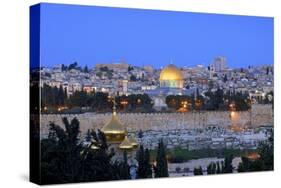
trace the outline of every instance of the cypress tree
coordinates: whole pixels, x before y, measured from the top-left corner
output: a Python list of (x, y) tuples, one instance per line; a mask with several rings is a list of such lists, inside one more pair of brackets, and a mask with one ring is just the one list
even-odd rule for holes
[(91, 134), (90, 129), (88, 129), (87, 132), (85, 139), (87, 142), (90, 142), (92, 137)]
[(203, 171), (201, 166), (198, 168), (194, 168), (194, 175), (203, 175)]
[(138, 168), (137, 171), (137, 178), (146, 178), (145, 173), (145, 164), (144, 153), (144, 149), (142, 145), (141, 145), (137, 153)]
[(140, 148), (137, 153), (138, 166), (137, 173), (137, 178), (152, 178), (152, 171), (150, 161), (150, 157), (149, 150), (147, 149), (144, 150), (143, 146), (141, 144)]
[(130, 168), (128, 164), (127, 152), (125, 151), (123, 154), (123, 161), (120, 166), (121, 166), (120, 173), (121, 179), (131, 179), (130, 172)]
[(58, 101), (58, 105), (64, 105), (64, 91), (62, 85), (60, 85), (58, 92), (58, 97), (57, 95)]
[(145, 149), (144, 157), (145, 171), (146, 178), (152, 178), (152, 171), (150, 161), (150, 154), (148, 149)]
[(212, 174), (212, 168), (211, 170), (212, 166), (212, 163), (210, 163), (207, 167), (207, 174)]
[(218, 174), (222, 173), (221, 172), (221, 170), (219, 162), (216, 163), (216, 169), (217, 167), (216, 172)]
[(166, 156), (166, 149), (162, 139), (159, 143), (158, 146), (156, 162), (155, 173), (155, 177), (167, 177), (169, 176), (168, 171), (168, 166)]
[(212, 174), (216, 174), (216, 163), (212, 163)]
[(231, 155), (229, 155), (225, 157), (223, 169), (223, 173), (232, 173), (233, 172), (233, 168), (232, 164), (233, 156)]

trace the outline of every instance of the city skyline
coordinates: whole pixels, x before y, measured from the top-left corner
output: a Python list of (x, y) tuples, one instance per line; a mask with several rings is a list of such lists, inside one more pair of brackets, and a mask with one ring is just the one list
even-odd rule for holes
[(41, 6), (41, 55), (41, 66), (51, 67), (58, 64), (69, 64), (75, 62), (82, 66), (94, 67), (96, 63), (111, 63), (123, 60), (129, 64), (139, 66), (148, 65), (152, 65), (156, 68), (160, 68), (172, 62), (179, 67), (188, 66), (188, 67), (200, 64), (207, 66), (212, 62), (216, 56), (224, 56), (227, 60), (227, 66), (235, 68), (242, 67), (246, 67), (250, 65), (273, 65), (273, 18), (246, 16), (235, 16), (227, 15), (164, 11), (118, 8), (78, 6), (68, 5), (48, 4), (42, 3)]

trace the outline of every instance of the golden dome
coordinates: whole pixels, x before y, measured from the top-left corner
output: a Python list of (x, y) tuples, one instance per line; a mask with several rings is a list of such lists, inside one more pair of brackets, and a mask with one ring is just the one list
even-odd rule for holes
[(162, 70), (160, 74), (160, 81), (175, 80), (183, 80), (183, 76), (181, 71), (174, 65), (172, 64), (170, 64)]
[(120, 147), (118, 148), (126, 150), (133, 149), (134, 146), (133, 145), (130, 141), (128, 137), (126, 136), (122, 143), (118, 146)]
[(111, 119), (111, 120), (100, 130), (106, 134), (125, 134), (126, 132), (126, 131), (123, 125), (121, 124), (116, 115), (116, 112), (113, 112)]

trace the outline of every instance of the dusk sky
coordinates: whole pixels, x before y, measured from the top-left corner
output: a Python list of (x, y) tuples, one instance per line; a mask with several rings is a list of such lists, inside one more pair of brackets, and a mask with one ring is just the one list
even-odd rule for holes
[(141, 66), (144, 65), (152, 65), (157, 68), (168, 65), (172, 59), (174, 64), (180, 67), (185, 66), (193, 66), (199, 64), (209, 65), (216, 56), (225, 56), (229, 67), (245, 67), (249, 65), (254, 65), (273, 64), (273, 18), (259, 17), (222, 15), (167, 11), (132, 9), (70, 5), (48, 4), (41, 4), (41, 66), (45, 66), (49, 67), (59, 64), (69, 64), (77, 61), (79, 65), (92, 67), (97, 63), (110, 63), (122, 60), (129, 64)]

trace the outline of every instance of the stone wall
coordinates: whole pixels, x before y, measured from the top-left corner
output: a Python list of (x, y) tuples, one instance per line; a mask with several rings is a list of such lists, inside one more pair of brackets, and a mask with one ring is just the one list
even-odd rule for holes
[[(140, 130), (164, 130), (185, 129), (202, 128), (208, 126), (218, 126), (225, 127), (238, 126), (236, 127), (251, 126), (256, 127), (260, 126), (273, 125), (273, 113), (271, 105), (253, 105), (252, 111), (251, 113), (247, 111), (243, 112), (214, 111), (202, 112), (174, 113), (148, 113), (150, 114), (142, 113), (117, 113), (119, 120), (124, 124), (128, 131), (132, 132)], [(82, 114), (45, 114), (41, 115), (41, 120), (40, 128), (41, 134), (48, 134), (48, 125), (51, 121), (58, 125), (62, 125), (62, 117), (66, 117), (70, 120), (76, 116), (80, 122), (80, 128), (83, 134), (89, 129), (99, 129), (109, 121), (111, 117), (111, 113), (102, 114), (90, 113), (86, 113)]]

